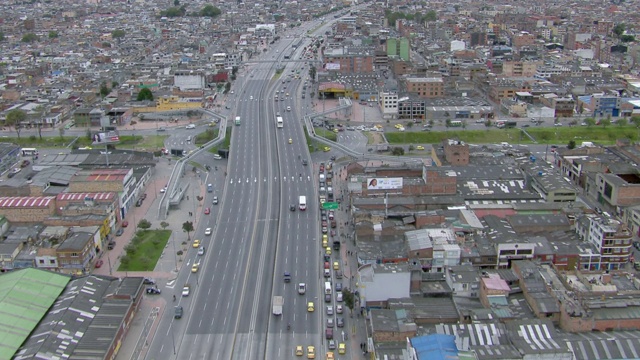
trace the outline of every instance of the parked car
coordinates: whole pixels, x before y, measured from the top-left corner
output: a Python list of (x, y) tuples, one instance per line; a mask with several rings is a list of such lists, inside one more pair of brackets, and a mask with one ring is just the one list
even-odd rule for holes
[(146, 293), (152, 295), (154, 295), (161, 294), (161, 290), (156, 287), (150, 287), (146, 288)]
[(29, 164), (30, 166), (30, 161), (25, 159), (26, 160), (23, 160), (20, 166), (21, 167), (23, 168), (28, 166)]
[(154, 279), (150, 278), (144, 278), (143, 280), (143, 284), (146, 285), (155, 285), (156, 283)]
[(112, 240), (112, 241), (109, 242), (107, 246), (108, 250), (111, 250), (115, 247), (116, 243), (116, 242)]
[(121, 236), (123, 234), (123, 230), (124, 229), (120, 228), (116, 231), (115, 235), (117, 236)]
[(103, 265), (103, 261), (104, 260), (101, 259), (97, 260), (95, 264), (95, 268), (99, 268)]

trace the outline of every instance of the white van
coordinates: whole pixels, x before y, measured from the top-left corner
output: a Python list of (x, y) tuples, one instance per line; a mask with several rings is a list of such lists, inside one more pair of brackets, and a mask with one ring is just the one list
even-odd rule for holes
[(331, 295), (332, 293), (331, 283), (329, 282), (325, 282), (325, 295)]
[(306, 196), (300, 196), (299, 199), (299, 209), (302, 211), (306, 210), (307, 204), (306, 200)]

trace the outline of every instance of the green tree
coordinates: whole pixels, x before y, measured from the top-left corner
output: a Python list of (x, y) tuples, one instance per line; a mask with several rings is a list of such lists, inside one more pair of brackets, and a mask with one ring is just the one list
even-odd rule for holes
[(617, 120), (616, 124), (620, 127), (624, 127), (628, 125), (628, 120), (625, 118), (621, 118)]
[(432, 22), (437, 21), (437, 15), (435, 11), (433, 10), (431, 10), (425, 14), (424, 19), (425, 22)]
[(6, 116), (6, 124), (9, 126), (13, 126), (17, 134), (18, 139), (20, 139), (20, 133), (22, 129), (22, 123), (27, 117), (27, 113), (19, 109), (15, 109), (8, 112)]
[(141, 89), (137, 96), (137, 101), (141, 101), (148, 100), (152, 101), (154, 99), (153, 94), (149, 88), (145, 88)]
[(628, 42), (633, 42), (635, 41), (635, 37), (632, 35), (624, 35), (620, 36), (620, 41), (623, 42), (627, 43)]
[(588, 126), (586, 127), (591, 127), (595, 125), (596, 124), (596, 120), (593, 118), (588, 117), (590, 118), (584, 118), (584, 123)]
[(574, 140), (570, 140), (567, 145), (567, 148), (570, 149), (574, 149), (576, 146), (576, 141)]
[(210, 18), (216, 17), (221, 14), (221, 10), (218, 8), (212, 5), (208, 4), (209, 5), (205, 5), (201, 10), (200, 9), (199, 16), (204, 17), (212, 17)]
[(48, 36), (50, 39), (54, 39), (59, 37), (59, 36), (58, 32), (54, 31), (49, 31)]
[(141, 219), (143, 220), (140, 220), (137, 226), (139, 228), (143, 230), (147, 230), (151, 227), (152, 223), (145, 219)]
[(106, 97), (110, 92), (110, 90), (107, 86), (106, 82), (102, 82), (102, 83), (100, 87), (100, 94), (102, 98)]
[(401, 156), (405, 154), (405, 151), (403, 147), (394, 147), (391, 152), (391, 155), (397, 156)]
[(176, 7), (180, 6), (180, 4), (179, 0), (174, 0), (173, 5), (174, 3), (175, 8)]
[(225, 93), (229, 93), (229, 92), (231, 88), (231, 84), (230, 82), (226, 82), (225, 85)]
[(188, 240), (190, 241), (190, 232), (194, 231), (194, 227), (192, 222), (188, 221), (187, 221), (182, 224), (183, 233), (184, 232), (186, 232), (188, 236)]
[(119, 85), (120, 84), (116, 81), (112, 81), (111, 86), (112, 89), (117, 88)]
[(348, 289), (344, 288), (346, 289), (343, 289), (343, 300), (345, 304), (346, 307), (350, 309), (353, 312), (355, 304), (355, 297), (353, 293)]
[(487, 119), (484, 124), (487, 129), (488, 129), (493, 125), (490, 119)]
[(112, 31), (111, 35), (113, 39), (118, 39), (123, 38), (126, 34), (127, 33), (123, 30), (121, 29), (117, 29)]
[(631, 119), (631, 123), (633, 123), (636, 127), (640, 127), (640, 116), (633, 116)]
[(170, 224), (164, 221), (163, 220), (160, 224), (161, 227), (164, 231)]
[(58, 131), (59, 133), (60, 139), (64, 139), (65, 130), (64, 127), (59, 127)]
[(604, 118), (606, 119), (601, 119), (600, 124), (605, 128), (611, 125), (611, 120), (608, 118)]
[(23, 36), (21, 41), (27, 43), (31, 43), (39, 40), (39, 38), (36, 34), (32, 33), (28, 33)]
[(626, 27), (624, 23), (620, 23), (616, 25), (615, 25), (613, 29), (612, 30), (613, 33), (619, 38), (624, 34)]

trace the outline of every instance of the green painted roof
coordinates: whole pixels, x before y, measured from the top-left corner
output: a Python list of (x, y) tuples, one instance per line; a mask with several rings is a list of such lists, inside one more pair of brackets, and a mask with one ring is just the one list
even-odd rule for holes
[(0, 359), (10, 359), (24, 342), (65, 288), (71, 278), (67, 276), (47, 271), (35, 269), (24, 269), (0, 275)]

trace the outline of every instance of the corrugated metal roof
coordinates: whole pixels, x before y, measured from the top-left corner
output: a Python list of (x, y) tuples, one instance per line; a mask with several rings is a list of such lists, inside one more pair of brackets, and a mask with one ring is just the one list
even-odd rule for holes
[(46, 196), (44, 197), (0, 197), (0, 208), (7, 208), (11, 207), (15, 208), (32, 207), (30, 208), (36, 207), (45, 208), (49, 206), (54, 197), (50, 196)]
[(10, 359), (29, 336), (54, 303), (69, 281), (70, 277), (52, 272), (36, 269), (24, 269), (0, 275), (0, 293), (2, 297), (0, 311), (0, 359)]
[(82, 201), (86, 198), (91, 198), (95, 200), (109, 200), (114, 198), (115, 194), (114, 192), (101, 192), (99, 193), (62, 193), (57, 195), (57, 200), (72, 201)]
[(411, 339), (411, 343), (414, 348), (415, 349), (419, 359), (438, 360), (444, 360), (457, 359), (458, 353), (455, 342), (455, 337), (452, 335), (435, 334), (431, 335), (416, 337)]

